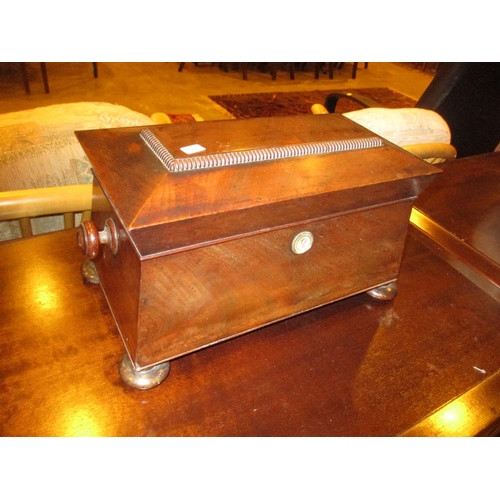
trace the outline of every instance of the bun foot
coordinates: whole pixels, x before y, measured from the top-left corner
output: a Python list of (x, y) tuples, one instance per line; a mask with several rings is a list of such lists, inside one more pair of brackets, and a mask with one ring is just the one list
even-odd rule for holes
[(89, 284), (99, 284), (100, 280), (94, 263), (92, 260), (88, 259), (82, 264), (81, 268), (81, 272), (83, 279), (84, 283)]
[(142, 390), (154, 388), (163, 382), (168, 376), (170, 369), (170, 362), (166, 362), (141, 371), (135, 370), (127, 354), (125, 354), (119, 365), (119, 371), (122, 381), (127, 385), (133, 388)]
[(368, 291), (367, 294), (374, 298), (378, 300), (388, 301), (394, 299), (398, 292), (397, 283), (389, 283), (391, 284), (384, 285)]

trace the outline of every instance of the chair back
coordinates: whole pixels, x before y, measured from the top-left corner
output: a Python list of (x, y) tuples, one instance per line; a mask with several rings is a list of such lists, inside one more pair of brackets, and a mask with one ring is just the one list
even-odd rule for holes
[(451, 131), (452, 138), (451, 143), (457, 150), (457, 157), (471, 156), (485, 153), (493, 152), (500, 142), (500, 63), (441, 63), (433, 80), (416, 103), (415, 107), (427, 109), (435, 111), (446, 120)]

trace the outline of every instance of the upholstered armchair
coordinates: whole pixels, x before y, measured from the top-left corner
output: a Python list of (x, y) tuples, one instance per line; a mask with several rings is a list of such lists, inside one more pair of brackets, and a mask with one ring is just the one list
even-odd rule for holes
[(73, 131), (82, 130), (147, 125), (155, 123), (150, 117), (121, 106), (107, 103), (89, 102), (55, 105), (0, 115), (0, 241), (48, 232), (78, 225), (83, 217), (88, 217), (91, 203), (93, 177), (90, 164)]
[[(434, 111), (444, 120), (451, 134), (451, 144), (455, 149), (459, 158), (491, 152), (499, 149), (500, 143), (500, 122), (498, 118), (500, 113), (500, 63), (445, 63), (440, 64), (435, 76), (415, 105), (415, 109)], [(368, 102), (365, 97), (335, 93), (327, 97), (323, 107), (329, 112), (334, 112), (336, 104), (340, 98), (348, 98), (356, 101), (365, 108), (380, 106), (374, 102)], [(351, 117), (361, 120), (364, 113), (359, 113)], [(418, 112), (410, 112), (416, 116)]]
[[(431, 163), (437, 163), (456, 158), (456, 149), (450, 144), (451, 138), (450, 130), (445, 120), (433, 111), (414, 108), (391, 109), (377, 107), (367, 108), (344, 113), (344, 116), (415, 155)], [(323, 104), (314, 104), (311, 109), (314, 114), (326, 114), (330, 111)]]

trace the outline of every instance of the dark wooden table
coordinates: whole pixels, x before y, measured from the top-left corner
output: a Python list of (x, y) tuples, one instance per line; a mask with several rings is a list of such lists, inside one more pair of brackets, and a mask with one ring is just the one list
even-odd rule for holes
[[(414, 222), (410, 227), (398, 283), (400, 292), (392, 302), (379, 302), (363, 293), (173, 361), (170, 375), (161, 386), (144, 392), (126, 387), (119, 378), (118, 364), (125, 351), (99, 285), (84, 285), (79, 272), (83, 257), (77, 247), (74, 229), (0, 244), (0, 355), (0, 435), (7, 436), (377, 436), (406, 435), (496, 435), (500, 414), (500, 304), (491, 288), (463, 273), (469, 264), (456, 265), (462, 256), (439, 250), (439, 236)], [(450, 164), (439, 180), (450, 196), (431, 185), (417, 202), (423, 218), (449, 225), (455, 207), (460, 208), (460, 232), (467, 217), (472, 226), (476, 212), (481, 225), (495, 224), (486, 215), (498, 213), (500, 195), (484, 177), (499, 179), (500, 155), (487, 155)], [(495, 255), (490, 255), (490, 269), (495, 269)], [(461, 199), (454, 207), (449, 201), (458, 195)]]

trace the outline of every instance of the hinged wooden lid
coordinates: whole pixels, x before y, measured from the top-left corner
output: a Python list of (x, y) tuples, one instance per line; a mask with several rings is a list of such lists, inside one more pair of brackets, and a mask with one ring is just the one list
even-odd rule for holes
[[(371, 203), (388, 202), (390, 198), (416, 196), (440, 170), (404, 151), (344, 117), (332, 114), (200, 122), (75, 132), (91, 163), (96, 177), (127, 230), (139, 237), (168, 226), (182, 232), (182, 238), (174, 235), (160, 237), (160, 247), (144, 249), (145, 253), (170, 250), (264, 228), (270, 224), (284, 224), (288, 213), (291, 223), (301, 219), (326, 215), (337, 198), (352, 209)], [(390, 184), (400, 184), (398, 193)], [(277, 221), (275, 213), (283, 213)]]

